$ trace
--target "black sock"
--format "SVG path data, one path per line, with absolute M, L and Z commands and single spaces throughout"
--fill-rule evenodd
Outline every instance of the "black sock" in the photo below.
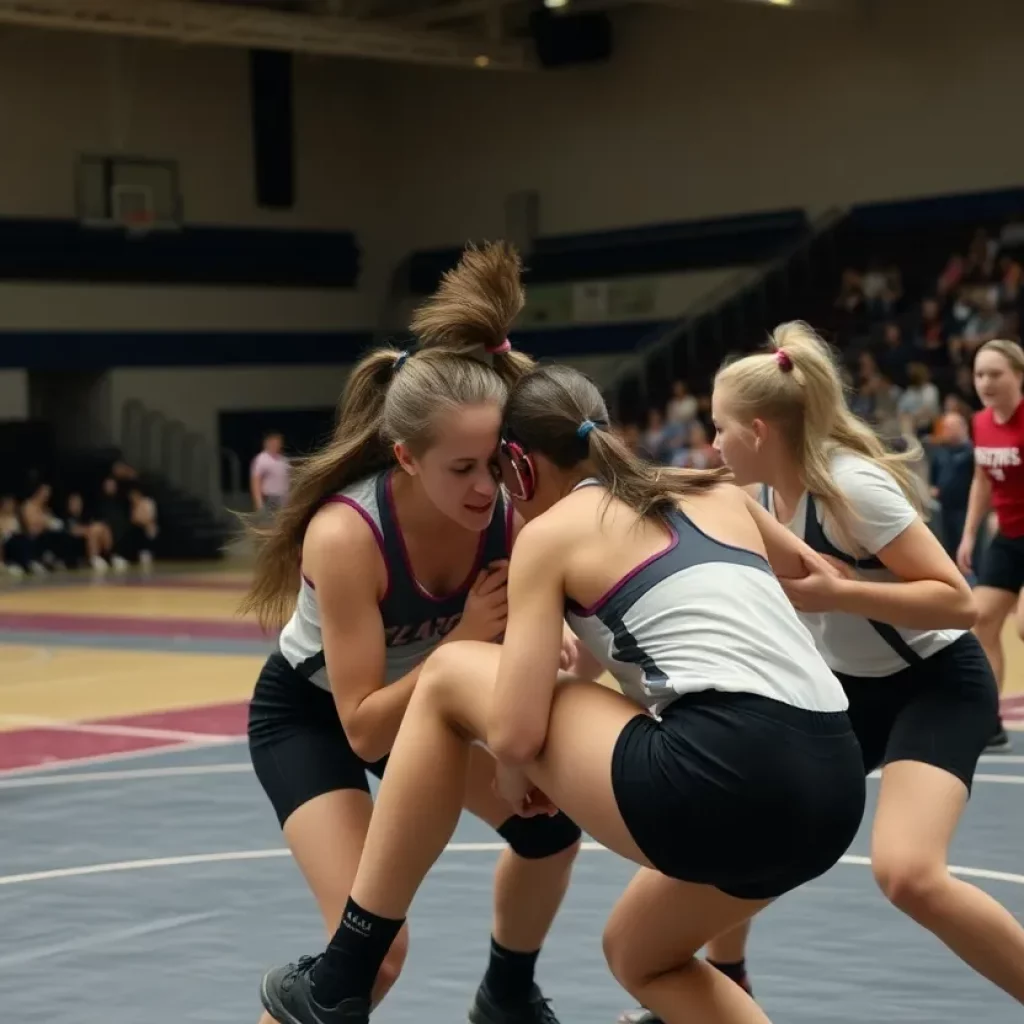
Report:
M 492 937 L 490 951 L 490 958 L 484 981 L 488 993 L 499 1003 L 511 1003 L 524 1002 L 531 993 L 534 980 L 535 967 L 540 950 L 526 953 L 509 950 L 502 946 Z
M 728 977 L 736 983 L 749 990 L 749 984 L 747 974 L 745 958 L 735 962 L 719 962 L 708 959 L 707 963 L 715 968 Z
M 311 976 L 315 999 L 323 1006 L 334 1006 L 344 999 L 357 997 L 369 1000 L 379 970 L 404 921 L 380 917 L 362 908 L 349 897 L 344 911 L 341 924 Z

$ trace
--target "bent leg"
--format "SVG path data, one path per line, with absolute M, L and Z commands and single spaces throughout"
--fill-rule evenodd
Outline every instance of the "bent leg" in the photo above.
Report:
M 580 840 L 580 831 L 565 815 L 519 818 L 494 790 L 495 759 L 484 749 L 474 745 L 469 754 L 464 807 L 496 830 L 508 845 L 499 856 L 494 885 L 494 918 L 488 966 L 469 1014 L 474 1024 L 488 1024 L 493 1021 L 554 1024 L 551 1012 L 535 982 L 535 969 L 539 955 L 568 887 Z
M 693 1024 L 694 1020 L 714 1024 L 767 1024 L 768 1019 L 748 994 L 719 971 L 696 958 L 697 951 L 716 935 L 740 926 L 771 901 L 737 899 L 713 887 L 672 880 L 653 870 L 641 869 L 617 903 L 604 931 L 604 950 L 610 969 L 618 981 L 658 1019 L 671 1024 Z
M 978 888 L 948 873 L 948 848 L 967 801 L 967 788 L 959 779 L 938 767 L 914 761 L 897 761 L 884 767 L 872 838 L 872 862 L 875 878 L 884 893 L 894 905 L 934 934 L 965 962 L 1020 1002 L 1024 1004 L 1024 929 L 1006 909 Z

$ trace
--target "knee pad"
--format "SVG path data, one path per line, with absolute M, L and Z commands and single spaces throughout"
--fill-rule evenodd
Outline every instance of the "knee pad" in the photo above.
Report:
M 505 821 L 496 831 L 516 854 L 525 859 L 542 859 L 566 851 L 583 837 L 580 828 L 563 813 L 552 816 L 540 815 L 528 818 L 514 816 Z

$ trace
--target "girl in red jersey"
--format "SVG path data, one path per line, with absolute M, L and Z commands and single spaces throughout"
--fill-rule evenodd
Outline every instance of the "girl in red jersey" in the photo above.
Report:
M 995 513 L 999 530 L 984 554 L 975 595 L 979 617 L 974 630 L 984 648 L 1002 691 L 1004 664 L 1000 629 L 1016 603 L 1018 628 L 1024 637 L 1024 603 L 1018 599 L 1024 584 L 1024 405 L 1021 386 L 1024 381 L 1024 348 L 1008 340 L 993 340 L 979 348 L 974 365 L 975 388 L 985 408 L 973 417 L 975 467 L 964 530 L 956 558 L 964 573 L 970 573 L 978 530 L 990 507 Z M 989 750 L 1008 750 L 1010 743 L 1000 720 L 990 743 Z

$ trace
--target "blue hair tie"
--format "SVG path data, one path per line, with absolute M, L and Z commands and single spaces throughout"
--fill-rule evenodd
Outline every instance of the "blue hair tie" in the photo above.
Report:
M 577 435 L 582 440 L 586 440 L 590 432 L 595 429 L 596 425 L 591 419 L 585 419 L 579 426 L 577 429 Z
M 397 373 L 409 356 L 409 351 L 403 350 L 398 355 L 393 365 L 392 373 Z

